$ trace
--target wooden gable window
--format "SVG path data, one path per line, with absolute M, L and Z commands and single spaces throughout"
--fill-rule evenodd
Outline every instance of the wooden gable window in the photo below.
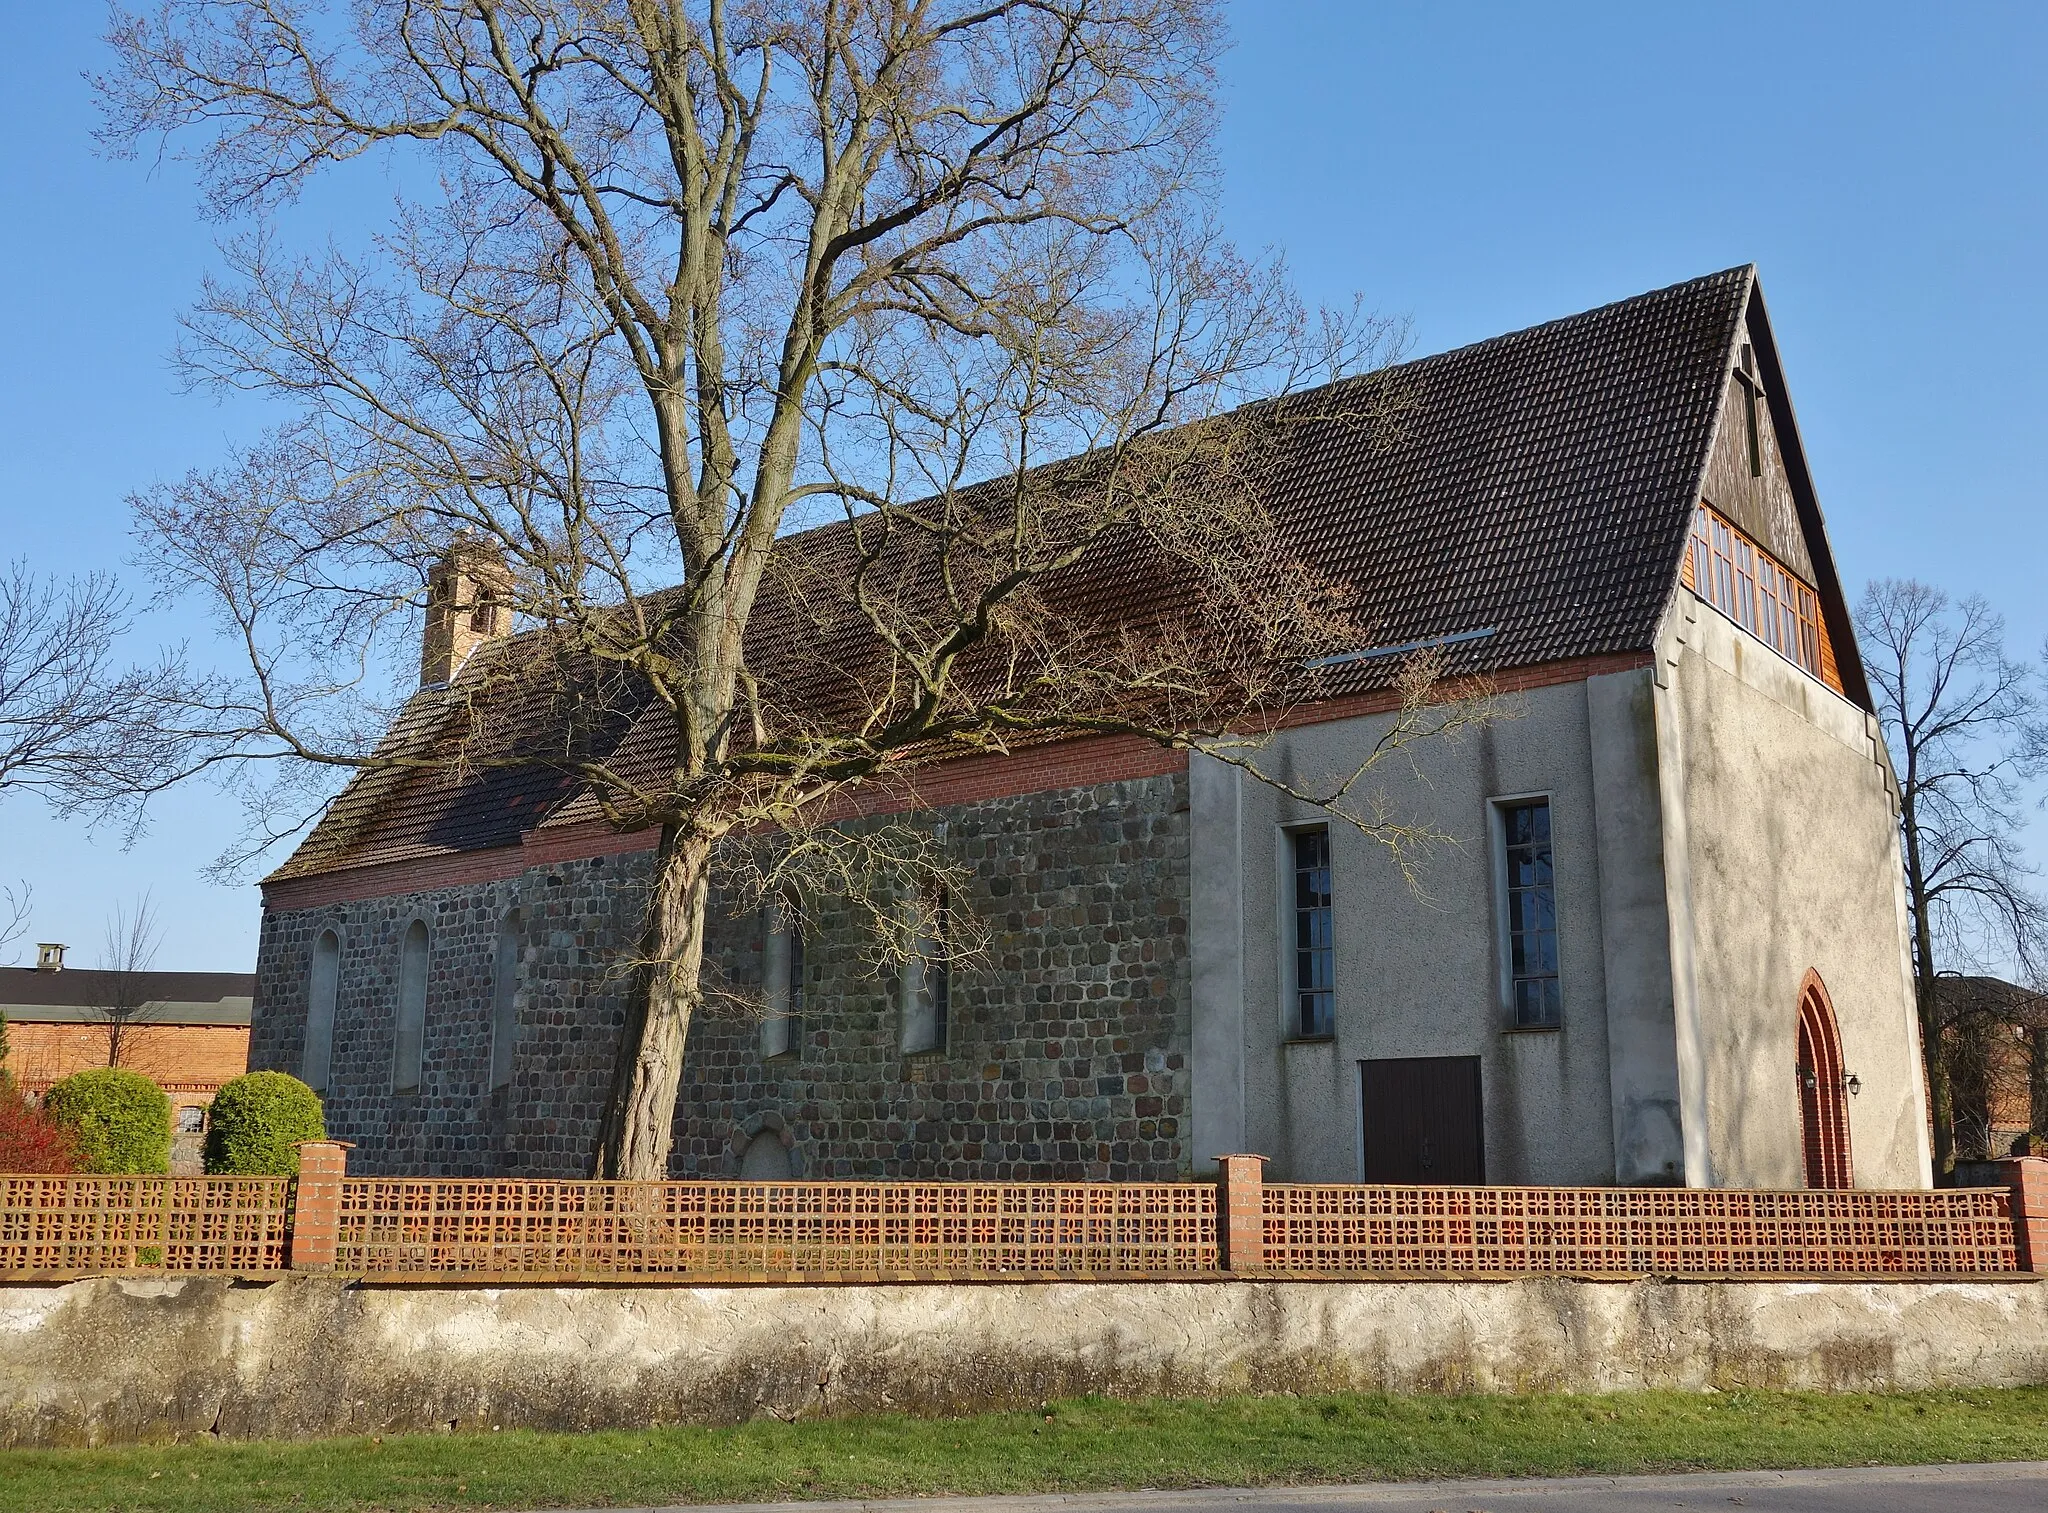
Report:
M 1842 686 L 1815 591 L 1711 507 L 1702 504 L 1695 509 L 1692 532 L 1682 570 L 1684 586 L 1773 649 L 1840 694 Z

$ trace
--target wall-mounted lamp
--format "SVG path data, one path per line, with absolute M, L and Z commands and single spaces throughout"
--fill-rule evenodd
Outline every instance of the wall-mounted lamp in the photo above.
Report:
M 1860 1094 L 1861 1080 L 1854 1072 L 1850 1072 L 1845 1075 L 1843 1084 L 1849 1095 L 1854 1096 Z

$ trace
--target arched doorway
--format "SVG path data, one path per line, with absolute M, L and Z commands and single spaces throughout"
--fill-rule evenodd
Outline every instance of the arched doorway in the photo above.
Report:
M 1818 974 L 1809 971 L 1801 992 L 1798 1018 L 1797 1067 L 1806 1186 L 1815 1189 L 1846 1189 L 1852 1185 L 1851 1149 L 1843 1059 L 1836 1019 L 1825 988 Z

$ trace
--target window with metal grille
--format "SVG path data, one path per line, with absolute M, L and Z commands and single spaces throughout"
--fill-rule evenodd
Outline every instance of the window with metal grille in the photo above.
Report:
M 1550 810 L 1547 799 L 1519 800 L 1501 805 L 1510 1008 L 1515 1029 L 1550 1029 L 1562 1024 Z
M 1334 946 L 1332 874 L 1329 832 L 1325 827 L 1294 832 L 1291 837 L 1293 856 L 1293 1010 L 1289 1032 L 1298 1038 L 1320 1038 L 1334 1035 Z
M 1824 654 L 1825 634 L 1815 591 L 1715 511 L 1703 505 L 1696 508 L 1686 564 L 1689 585 L 1696 594 L 1781 655 L 1835 688 L 1839 680 L 1829 675 L 1832 656 Z

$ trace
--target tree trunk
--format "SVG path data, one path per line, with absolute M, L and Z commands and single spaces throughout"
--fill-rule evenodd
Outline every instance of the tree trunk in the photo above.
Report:
M 1952 1150 L 1958 1162 L 1984 1161 L 1993 1157 L 1992 1136 L 1995 1066 L 1994 1026 L 1981 1014 L 1972 1013 L 1953 1026 L 1943 1040 L 1948 1059 L 1945 1071 L 1951 1112 Z
M 1952 1165 L 1953 1133 L 1948 1082 L 1944 1060 L 1928 898 L 1914 800 L 1913 764 L 1909 753 L 1909 769 L 1902 802 L 1904 847 L 1910 910 L 1914 934 L 1914 962 L 1915 988 L 1932 1133 L 1932 1174 L 1937 1183 Z
M 635 1001 L 622 1036 L 606 1128 L 596 1168 L 599 1178 L 657 1182 L 666 1178 L 688 1028 L 700 995 L 700 972 L 705 945 L 707 877 L 712 845 L 709 837 L 665 826 L 657 853 Z

